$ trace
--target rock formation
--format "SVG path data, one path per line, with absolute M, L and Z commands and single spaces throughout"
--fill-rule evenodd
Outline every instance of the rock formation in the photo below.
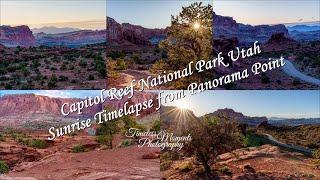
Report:
M 242 113 L 236 112 L 232 109 L 224 108 L 226 109 L 219 109 L 216 111 L 210 114 L 205 115 L 208 116 L 213 116 L 217 117 L 226 118 L 231 120 L 235 120 L 241 124 L 245 124 L 249 125 L 256 126 L 264 122 L 269 120 L 265 117 L 251 117 L 243 115 Z
M 21 46 L 25 47 L 34 46 L 36 43 L 36 41 L 31 31 L 28 26 L 18 26 L 14 27 L 8 26 L 0 26 L 0 44 L 1 44 L 8 47 L 12 47 Z
M 120 24 L 113 19 L 109 17 L 107 17 L 107 42 L 115 42 L 119 44 L 126 43 L 131 43 L 137 45 L 145 45 L 158 44 L 160 40 L 165 38 L 166 34 L 166 30 L 164 29 L 152 29 L 141 27 L 143 26 L 134 25 L 127 23 Z
M 277 25 L 259 25 L 255 26 L 238 23 L 231 17 L 227 17 L 214 14 L 213 12 L 213 33 L 214 39 L 222 38 L 232 38 L 236 37 L 239 41 L 240 45 L 247 46 L 252 44 L 253 42 L 258 41 L 261 43 L 265 43 L 273 34 L 280 33 L 284 33 L 285 36 L 289 36 L 288 31 L 285 26 L 281 24 Z

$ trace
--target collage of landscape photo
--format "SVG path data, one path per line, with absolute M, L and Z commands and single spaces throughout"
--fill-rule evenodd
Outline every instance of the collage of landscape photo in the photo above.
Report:
M 85 0 L 78 1 L 70 0 L 0 0 L 0 180 L 58 180 L 62 179 L 91 180 L 119 179 L 218 180 L 320 180 L 320 3 L 316 0 L 277 1 L 255 0 Z M 201 72 L 194 71 L 190 76 L 174 79 L 174 72 L 186 68 L 191 61 L 205 60 L 208 65 L 221 53 L 226 67 L 220 66 Z M 244 49 L 251 47 L 257 40 L 262 52 L 235 62 L 226 54 L 231 51 L 238 55 L 237 48 Z M 282 57 L 286 65 L 255 75 L 250 71 L 254 63 L 266 64 Z M 210 84 L 215 80 L 248 69 L 251 76 L 213 88 Z M 140 91 L 139 83 L 134 84 L 134 89 L 130 89 L 132 81 L 149 80 L 156 84 Z M 190 140 L 178 142 L 183 144 L 181 149 L 171 147 L 177 139 L 191 136 Z M 99 111 L 106 120 L 101 124 L 94 119 Z M 89 98 L 94 104 L 78 113 L 78 106 L 88 106 Z M 165 143 L 157 135 L 162 133 L 170 135 Z M 166 74 L 173 74 L 173 81 L 164 83 Z M 95 104 L 95 99 L 104 95 L 106 101 Z M 193 93 L 188 88 L 190 84 L 198 84 Z M 138 130 L 136 135 L 128 136 L 132 129 Z M 135 112 L 140 104 L 142 109 L 139 115 Z M 146 108 L 148 101 L 154 102 L 152 107 Z M 83 128 L 89 118 L 91 126 Z M 146 138 L 149 142 L 141 146 Z M 63 115 L 70 110 L 71 114 Z

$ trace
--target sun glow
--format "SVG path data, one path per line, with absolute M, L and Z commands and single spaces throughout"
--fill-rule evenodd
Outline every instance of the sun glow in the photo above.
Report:
M 198 22 L 196 22 L 193 24 L 193 28 L 196 30 L 198 30 L 201 26 L 202 25 Z
M 181 110 L 189 109 L 190 107 L 188 102 L 184 101 L 181 101 L 177 103 L 177 107 Z

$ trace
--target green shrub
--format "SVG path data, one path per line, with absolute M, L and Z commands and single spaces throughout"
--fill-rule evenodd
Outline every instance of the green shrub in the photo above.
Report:
M 221 173 L 231 176 L 233 173 L 231 169 L 228 168 L 230 167 L 225 166 L 223 168 L 222 166 L 219 170 Z
M 245 138 L 243 139 L 243 143 L 245 147 L 257 147 L 262 145 L 266 143 L 264 139 L 261 137 L 255 134 L 247 134 Z
M 124 59 L 119 59 L 116 61 L 116 65 L 115 69 L 118 70 L 123 70 L 127 69 L 127 67 L 126 63 Z
M 5 141 L 5 137 L 1 134 L 0 135 L 0 141 Z
M 105 145 L 109 148 L 113 148 L 109 146 L 112 146 L 112 136 L 110 135 L 99 135 L 98 137 L 97 135 L 96 141 L 101 144 L 104 145 Z
M 0 174 L 8 173 L 9 171 L 9 167 L 4 161 L 0 161 Z
M 43 149 L 48 147 L 48 145 L 46 141 L 39 139 L 33 139 L 35 140 L 31 140 L 29 145 L 36 148 Z
M 121 142 L 121 147 L 126 147 L 130 146 L 134 144 L 134 141 L 129 139 L 126 139 Z
M 192 170 L 193 167 L 191 162 L 187 161 L 189 162 L 183 162 L 178 166 L 178 170 L 182 172 L 187 172 L 191 170 Z
M 72 152 L 75 153 L 85 152 L 86 151 L 83 145 L 77 145 L 72 148 Z
M 313 158 L 318 159 L 320 159 L 320 148 L 318 149 L 317 149 L 312 152 Z

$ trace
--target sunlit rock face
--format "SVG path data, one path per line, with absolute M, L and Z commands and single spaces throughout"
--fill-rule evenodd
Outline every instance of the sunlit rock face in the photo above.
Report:
M 120 24 L 115 20 L 113 18 L 107 17 L 107 42 L 127 43 L 130 43 L 138 45 L 148 45 L 157 44 L 163 39 L 166 37 L 166 29 L 153 29 L 147 28 L 137 25 L 133 25 L 128 23 L 124 23 Z
M 0 26 L 0 44 L 1 44 L 8 47 L 13 47 L 20 46 L 25 47 L 34 46 L 36 43 L 35 37 L 33 36 L 32 32 L 28 26 L 18 26 L 14 27 L 8 26 Z

